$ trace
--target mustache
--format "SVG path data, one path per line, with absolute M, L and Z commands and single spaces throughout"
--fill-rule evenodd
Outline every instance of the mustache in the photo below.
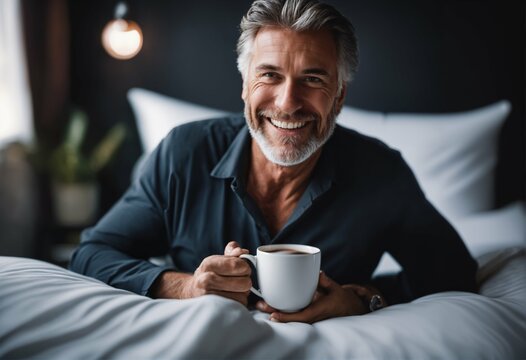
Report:
M 320 119 L 318 115 L 314 113 L 302 110 L 296 111 L 292 114 L 278 110 L 267 109 L 257 111 L 257 116 L 261 118 L 262 117 L 266 117 L 278 120 L 285 121 L 317 121 Z

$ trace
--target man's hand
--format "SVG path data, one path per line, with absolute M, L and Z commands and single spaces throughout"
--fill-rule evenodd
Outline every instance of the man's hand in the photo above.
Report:
M 236 242 L 232 241 L 227 244 L 224 251 L 224 255 L 213 255 L 204 259 L 193 274 L 185 274 L 172 271 L 168 271 L 162 274 L 152 288 L 152 295 L 157 298 L 176 298 L 181 299 L 198 297 L 207 294 L 215 294 L 235 300 L 246 306 L 249 293 L 252 285 L 251 280 L 251 269 L 247 262 L 238 257 L 242 254 L 248 253 L 248 250 L 241 248 Z
M 256 305 L 257 309 L 264 312 L 270 313 L 270 320 L 278 322 L 299 322 L 312 323 L 323 320 L 328 318 L 344 316 L 364 314 L 368 311 L 361 298 L 355 291 L 355 285 L 347 285 L 341 286 L 328 277 L 325 273 L 321 272 L 319 278 L 318 289 L 314 296 L 313 301 L 307 308 L 295 313 L 283 313 L 276 310 L 271 307 L 263 301 L 259 301 Z

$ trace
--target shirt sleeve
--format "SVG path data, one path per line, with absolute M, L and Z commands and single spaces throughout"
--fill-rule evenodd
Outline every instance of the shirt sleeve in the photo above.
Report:
M 399 204 L 400 204 L 394 240 L 387 243 L 388 252 L 399 262 L 404 271 L 398 277 L 400 281 L 400 286 L 405 292 L 403 299 L 411 300 L 428 294 L 445 291 L 476 291 L 476 279 L 477 264 L 468 251 L 464 243 L 456 231 L 426 198 L 410 168 L 399 155 L 400 167 L 398 173 Z
M 169 147 L 166 139 L 150 156 L 144 166 L 142 173 L 123 196 L 103 218 L 99 221 L 95 227 L 85 230 L 81 236 L 81 243 L 71 259 L 70 266 L 71 270 L 100 280 L 115 287 L 131 291 L 146 296 L 152 284 L 161 273 L 169 268 L 155 265 L 147 260 L 151 257 L 165 255 L 169 249 L 169 244 L 164 221 L 164 211 L 170 187 Z

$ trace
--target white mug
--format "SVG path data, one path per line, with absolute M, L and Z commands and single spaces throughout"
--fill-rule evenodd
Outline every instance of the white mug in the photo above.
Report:
M 311 303 L 318 284 L 321 259 L 321 252 L 318 248 L 306 245 L 292 244 L 261 245 L 257 250 L 257 256 L 246 254 L 240 256 L 250 261 L 256 269 L 260 291 L 252 287 L 251 291 L 266 301 L 271 307 L 284 312 L 294 312 L 302 309 Z

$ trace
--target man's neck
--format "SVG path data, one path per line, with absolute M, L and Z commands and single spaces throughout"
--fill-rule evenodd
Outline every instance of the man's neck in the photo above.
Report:
M 292 213 L 302 195 L 307 187 L 311 175 L 321 153 L 320 149 L 308 159 L 297 165 L 287 167 L 278 165 L 271 162 L 264 156 L 256 142 L 252 139 L 251 152 L 251 158 L 248 175 L 247 184 L 247 190 L 256 202 L 263 213 L 272 234 L 276 234 L 284 225 Z
M 305 188 L 321 153 L 321 149 L 319 150 L 306 160 L 299 164 L 291 166 L 283 166 L 273 163 L 266 158 L 255 141 L 252 139 L 251 150 L 251 158 L 248 176 L 249 189 L 253 184 L 256 188 L 250 189 L 262 195 L 273 195 L 277 192 L 282 193 L 294 193 L 301 189 Z

